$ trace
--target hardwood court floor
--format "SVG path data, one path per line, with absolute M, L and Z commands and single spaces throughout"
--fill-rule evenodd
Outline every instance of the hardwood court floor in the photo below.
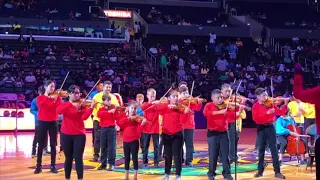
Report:
M 44 169 L 42 173 L 37 175 L 33 174 L 34 169 L 28 168 L 36 164 L 36 158 L 32 159 L 31 156 L 31 149 L 33 137 L 33 133 L 19 132 L 17 138 L 11 133 L 0 133 L 0 180 L 59 180 L 64 179 L 64 172 L 62 171 L 57 174 L 50 174 L 47 169 Z M 289 165 L 293 162 L 288 162 L 281 167 L 283 173 L 289 180 L 306 179 L 310 180 L 315 179 L 315 171 L 311 172 L 310 169 L 305 170 L 305 166 L 299 167 Z M 124 179 L 124 173 L 118 172 L 97 171 L 92 169 L 88 169 L 84 171 L 84 179 L 89 180 L 117 180 Z M 239 149 L 243 149 L 253 148 L 255 141 L 255 129 L 244 129 L 241 135 Z M 207 152 L 206 134 L 206 130 L 196 130 L 195 137 L 195 150 L 205 153 Z M 88 133 L 84 158 L 88 161 L 92 156 L 92 138 L 91 133 Z M 244 173 L 237 173 L 237 179 L 243 180 L 254 179 L 253 176 L 256 171 L 251 171 Z M 268 162 L 268 166 L 265 171 L 263 179 L 274 179 L 274 174 L 272 164 Z M 182 173 L 182 180 L 203 180 L 208 178 L 204 175 L 200 176 L 183 176 L 184 173 L 188 173 L 186 169 Z M 139 179 L 148 180 L 158 180 L 162 179 L 162 175 L 149 175 L 139 174 Z M 50 165 L 50 156 L 44 156 L 43 161 L 44 159 L 43 165 Z M 63 156 L 57 156 L 57 162 L 61 168 L 64 160 Z M 77 179 L 74 169 L 71 176 L 71 179 Z M 118 138 L 119 147 L 122 143 L 121 134 Z M 117 153 L 122 153 L 122 149 L 118 147 Z M 222 179 L 224 178 L 220 175 L 215 178 L 218 179 Z M 251 151 L 243 150 L 249 152 L 249 155 L 254 156 Z M 200 159 L 194 158 L 200 163 Z M 247 160 L 243 160 L 244 163 Z M 86 165 L 87 162 L 83 163 Z

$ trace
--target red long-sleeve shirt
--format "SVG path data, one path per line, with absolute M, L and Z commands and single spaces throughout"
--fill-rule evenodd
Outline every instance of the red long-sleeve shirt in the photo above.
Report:
M 228 123 L 234 123 L 239 116 L 236 116 L 236 112 L 240 111 L 239 110 L 238 106 L 236 109 L 229 109 L 226 114 L 226 116 Z
M 152 103 L 144 102 L 141 106 L 142 111 L 144 111 L 144 117 L 147 119 L 148 123 L 144 125 L 142 129 L 141 128 L 142 133 L 151 134 L 159 134 L 159 114 L 155 107 Z
M 276 119 L 276 115 L 280 116 L 285 115 L 287 110 L 287 106 L 285 106 L 282 108 L 281 109 L 276 106 L 274 106 L 275 110 L 275 113 L 267 114 L 268 111 L 273 108 L 273 106 L 269 107 L 266 107 L 258 102 L 255 102 L 252 108 L 252 117 L 256 124 L 260 125 L 273 123 Z
M 195 129 L 195 126 L 194 113 L 183 113 L 180 118 L 181 118 L 184 130 L 185 129 Z M 191 105 L 190 103 L 190 109 L 193 111 L 199 111 L 201 109 L 202 105 L 202 103 L 195 103 L 197 104 L 192 103 Z M 181 99 L 180 102 L 182 101 Z
M 70 135 L 78 135 L 85 134 L 85 128 L 84 121 L 87 120 L 92 113 L 93 109 L 92 108 L 88 108 L 80 110 L 80 111 L 69 102 L 65 102 L 61 104 L 60 104 L 57 109 L 57 114 L 59 114 L 63 115 L 61 130 L 62 133 Z
M 213 115 L 214 110 L 215 111 L 219 111 L 218 107 L 212 102 L 210 102 L 206 104 L 204 108 L 203 113 L 207 120 L 207 129 L 210 130 L 217 131 L 221 132 L 229 130 L 228 129 L 228 121 L 225 114 L 221 114 Z M 228 114 L 228 111 L 227 112 Z
M 184 113 L 179 110 L 169 108 L 167 103 L 163 103 L 155 105 L 156 110 L 162 115 L 163 122 L 162 123 L 162 131 L 164 134 L 171 135 L 175 134 L 183 130 L 183 125 L 181 119 L 181 114 Z
M 141 136 L 141 124 L 139 122 L 133 121 L 129 121 L 128 117 L 126 116 L 124 116 L 117 121 L 118 125 L 122 130 L 123 128 L 123 142 L 132 142 L 136 140 L 139 140 Z
M 41 95 L 36 98 L 37 105 L 39 106 L 38 117 L 39 121 L 46 121 L 50 122 L 57 121 L 58 117 L 57 111 L 57 107 L 62 103 L 61 97 L 58 97 L 55 102 L 54 99 L 50 98 L 49 97 L 44 95 Z
M 100 108 L 97 114 L 97 117 L 100 118 L 100 126 L 103 127 L 108 127 L 117 125 L 115 124 L 116 122 L 116 118 L 119 116 L 116 110 L 114 113 L 109 113 L 107 109 L 105 107 L 101 107 L 103 108 Z
M 295 97 L 303 102 L 307 102 L 315 105 L 316 117 L 317 134 L 320 134 L 320 86 L 314 87 L 316 88 L 307 89 L 303 89 L 303 79 L 302 75 L 298 74 L 296 74 L 294 78 L 294 84 L 293 89 L 294 95 Z

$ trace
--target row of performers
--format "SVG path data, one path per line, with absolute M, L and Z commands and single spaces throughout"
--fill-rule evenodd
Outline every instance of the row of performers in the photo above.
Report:
M 185 162 L 187 166 L 192 166 L 193 154 L 194 115 L 194 111 L 199 111 L 205 100 L 200 98 L 190 98 L 188 87 L 185 83 L 180 84 L 178 90 L 169 89 L 166 94 L 167 98 L 163 96 L 160 100 L 156 100 L 156 92 L 153 88 L 147 91 L 148 102 L 139 103 L 135 101 L 130 102 L 124 112 L 118 98 L 111 93 L 112 83 L 108 81 L 104 82 L 102 92 L 96 94 L 89 103 L 80 99 L 81 94 L 79 87 L 72 85 L 67 92 L 70 101 L 62 102 L 60 96 L 55 93 L 55 83 L 47 80 L 44 85 L 44 91 L 35 99 L 39 109 L 38 114 L 39 123 L 37 129 L 37 140 L 39 144 L 37 155 L 37 165 L 34 174 L 42 172 L 42 150 L 45 145 L 46 135 L 49 131 L 51 150 L 51 172 L 56 173 L 56 140 L 57 134 L 56 121 L 59 115 L 63 116 L 61 131 L 61 144 L 66 157 L 65 164 L 65 178 L 70 179 L 73 158 L 75 160 L 78 179 L 83 179 L 83 154 L 86 140 L 84 122 L 93 113 L 94 127 L 94 160 L 98 159 L 101 150 L 101 166 L 97 169 L 113 171 L 115 163 L 116 151 L 116 125 L 123 129 L 123 145 L 125 160 L 126 180 L 129 176 L 129 165 L 131 156 L 134 167 L 134 176 L 137 180 L 138 168 L 139 139 L 142 146 L 144 168 L 148 166 L 148 150 L 151 136 L 154 143 L 154 166 L 158 166 L 161 155 L 160 144 L 164 145 L 165 168 L 165 179 L 169 179 L 172 159 L 174 159 L 176 171 L 176 179 L 180 179 L 183 161 L 183 153 L 182 149 L 184 142 L 186 146 L 186 158 Z M 207 120 L 209 155 L 209 168 L 208 175 L 209 179 L 215 179 L 218 156 L 220 156 L 223 167 L 223 175 L 225 179 L 233 179 L 230 170 L 230 163 L 236 161 L 236 147 L 240 135 L 236 136 L 241 130 L 241 120 L 246 118 L 245 112 L 246 106 L 240 103 L 246 102 L 245 98 L 233 105 L 225 102 L 231 100 L 232 90 L 229 84 L 224 84 L 220 90 L 216 89 L 211 92 L 211 101 L 205 105 L 203 112 Z M 271 101 L 265 89 L 259 87 L 255 92 L 257 99 L 252 108 L 253 118 L 258 126 L 259 157 L 258 172 L 253 176 L 262 177 L 264 169 L 264 154 L 267 143 L 272 153 L 275 177 L 284 179 L 286 177 L 281 174 L 279 161 L 275 128 L 273 124 L 276 119 L 276 115 L 285 115 L 288 110 L 286 105 L 288 101 L 280 108 L 276 105 L 274 100 Z M 297 133 L 288 131 L 290 135 L 302 136 Z M 139 115 L 139 108 L 143 111 L 144 115 Z M 161 133 L 161 139 L 162 144 L 158 141 Z M 283 120 L 290 116 L 282 116 Z M 162 122 L 158 123 L 161 116 Z

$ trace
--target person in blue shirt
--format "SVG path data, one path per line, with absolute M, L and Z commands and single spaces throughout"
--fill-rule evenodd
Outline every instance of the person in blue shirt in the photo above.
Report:
M 33 159 L 36 155 L 36 150 L 38 142 L 36 136 L 37 138 L 38 116 L 38 107 L 36 102 L 36 98 L 34 98 L 31 103 L 30 112 L 30 113 L 34 115 L 35 125 L 35 132 L 32 147 L 32 157 Z M 46 154 L 50 154 L 50 151 L 48 151 L 48 136 L 47 139 L 45 142 L 43 153 Z M 38 89 L 38 93 L 39 95 L 44 94 L 45 90 L 43 86 L 40 86 Z
M 296 124 L 292 117 L 288 108 L 286 115 L 282 116 L 279 117 L 276 122 L 276 132 L 278 140 L 279 145 L 280 143 L 279 159 L 280 165 L 281 165 L 283 157 L 284 154 L 287 146 L 288 141 L 287 139 L 289 135 L 297 137 L 298 138 L 307 137 L 309 136 L 304 135 L 296 134 L 298 133 L 289 130 L 287 126 L 292 125 L 296 126 Z M 305 155 L 306 154 L 302 154 L 300 164 L 306 164 Z M 307 147 L 307 143 L 302 138 L 304 145 L 305 143 L 305 147 Z

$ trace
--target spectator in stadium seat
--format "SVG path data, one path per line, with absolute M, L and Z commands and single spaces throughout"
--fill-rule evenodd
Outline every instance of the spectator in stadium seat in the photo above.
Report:
M 8 83 L 9 84 L 14 84 L 15 83 L 15 79 L 14 78 L 10 73 L 6 73 L 4 76 L 4 77 L 1 82 L 0 84 Z
M 217 70 L 221 72 L 225 72 L 226 71 L 228 66 L 228 62 L 225 58 L 221 57 L 216 61 L 215 67 L 216 65 Z
M 15 82 L 15 87 L 23 87 L 24 85 L 24 83 L 21 77 L 17 77 L 16 81 Z
M 85 37 L 90 36 L 92 39 L 94 36 L 94 32 L 93 34 L 94 30 L 94 29 L 90 27 L 92 26 L 89 26 L 89 27 L 85 29 Z
M 95 32 L 96 37 L 99 38 L 103 38 L 103 34 L 102 30 L 98 24 L 97 26 L 94 32 Z
M 26 38 L 26 43 L 30 44 L 34 44 L 35 43 L 35 39 L 33 37 L 31 33 L 27 39 Z

